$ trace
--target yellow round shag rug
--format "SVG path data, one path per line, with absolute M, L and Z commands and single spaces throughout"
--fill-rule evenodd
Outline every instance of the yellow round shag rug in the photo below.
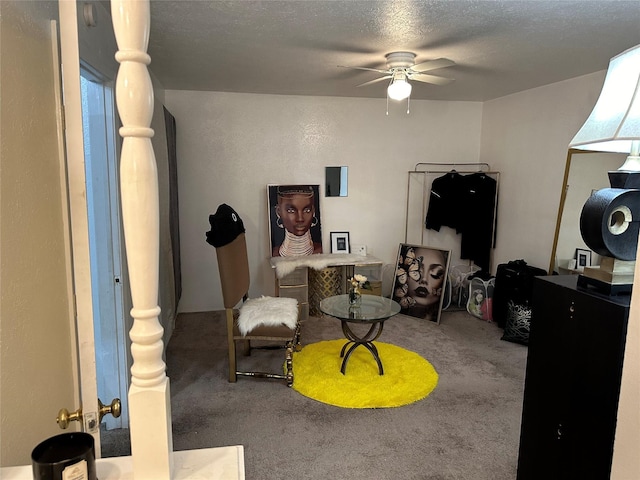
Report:
M 384 375 L 379 375 L 378 367 L 372 355 L 365 347 L 361 346 L 354 350 L 347 364 L 345 376 L 340 371 L 342 362 L 340 351 L 347 339 L 320 342 L 304 346 L 300 352 L 294 353 L 293 364 L 294 381 L 293 389 L 305 396 L 327 404 L 347 408 L 385 408 L 403 406 L 423 399 L 435 389 L 438 381 L 438 375 L 433 366 L 418 354 L 391 344 L 375 342 L 384 370 Z

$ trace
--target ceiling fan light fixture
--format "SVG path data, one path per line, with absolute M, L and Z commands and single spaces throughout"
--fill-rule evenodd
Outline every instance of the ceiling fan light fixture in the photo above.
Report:
M 388 87 L 387 92 L 390 99 L 398 101 L 406 99 L 410 96 L 412 88 L 411 84 L 407 80 L 405 75 L 399 75 L 394 78 L 392 82 Z
M 418 64 L 414 63 L 416 56 L 413 52 L 399 51 L 401 52 L 392 52 L 386 55 L 387 69 L 355 66 L 338 66 L 344 68 L 349 68 L 374 72 L 383 75 L 356 86 L 363 87 L 390 79 L 387 89 L 386 101 L 388 114 L 389 99 L 397 101 L 407 100 L 407 113 L 409 113 L 409 106 L 412 87 L 409 80 L 436 85 L 445 85 L 453 81 L 453 79 L 430 74 L 426 72 L 455 65 L 454 61 L 444 58 L 424 61 Z

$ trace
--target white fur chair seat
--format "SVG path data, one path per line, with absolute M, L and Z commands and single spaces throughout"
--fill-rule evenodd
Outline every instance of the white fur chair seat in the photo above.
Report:
M 293 298 L 261 296 L 261 297 L 247 300 L 242 306 L 239 313 L 238 322 L 238 327 L 240 332 L 243 337 L 257 327 L 262 326 L 278 326 L 283 325 L 293 330 L 296 328 L 298 316 L 298 301 Z

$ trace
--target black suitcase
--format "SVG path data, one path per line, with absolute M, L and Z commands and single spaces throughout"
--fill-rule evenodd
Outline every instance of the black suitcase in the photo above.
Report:
M 544 276 L 548 274 L 546 270 L 536 267 L 530 266 L 523 260 L 514 260 L 507 263 L 498 265 L 495 280 L 495 284 L 493 300 L 493 318 L 500 328 L 504 328 L 507 319 L 508 303 L 511 300 L 514 304 L 521 305 L 529 305 L 532 299 L 533 279 L 536 276 Z

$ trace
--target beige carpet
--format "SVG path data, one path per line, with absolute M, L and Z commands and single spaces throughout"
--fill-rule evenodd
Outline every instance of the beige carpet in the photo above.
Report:
M 380 340 L 415 352 L 429 360 L 439 374 L 438 387 L 424 400 L 400 408 L 382 409 L 346 409 L 324 404 L 305 397 L 278 381 L 240 378 L 236 384 L 228 384 L 223 315 L 214 312 L 180 315 L 167 354 L 168 373 L 171 383 L 174 450 L 180 450 L 239 444 L 245 445 L 246 478 L 256 480 L 292 478 L 310 480 L 341 479 L 394 480 L 513 480 L 516 474 L 523 387 L 527 348 L 521 345 L 501 341 L 502 329 L 462 312 L 444 312 L 440 325 L 401 315 L 387 321 Z M 330 318 L 312 319 L 306 322 L 302 339 L 305 344 L 342 337 L 339 321 Z M 128 454 L 127 431 L 104 434 L 104 449 L 107 454 Z M 282 359 L 279 352 L 266 352 L 274 369 L 281 368 Z M 244 361 L 253 362 L 261 358 L 256 354 Z

